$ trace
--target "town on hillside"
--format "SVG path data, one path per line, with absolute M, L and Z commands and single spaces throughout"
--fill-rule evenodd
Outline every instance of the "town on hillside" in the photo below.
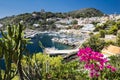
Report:
M 34 12 L 30 14 L 31 13 L 27 13 L 14 16 L 8 17 L 6 17 L 2 19 L 0 19 L 0 28 L 4 30 L 6 25 L 5 22 L 11 23 L 14 24 L 19 22 L 23 23 L 27 27 L 25 31 L 25 37 L 28 38 L 32 38 L 36 36 L 38 34 L 43 33 L 47 33 L 50 35 L 54 36 L 52 39 L 53 42 L 56 42 L 72 46 L 74 46 L 74 48 L 82 46 L 83 42 L 84 43 L 91 38 L 91 35 L 95 35 L 96 36 L 100 38 L 98 39 L 104 40 L 104 41 L 109 43 L 116 42 L 117 37 L 118 35 L 116 34 L 120 32 L 120 15 L 118 14 L 110 14 L 110 15 L 102 13 L 102 12 L 93 8 L 87 8 L 89 9 L 85 9 L 71 12 L 67 13 L 59 13 L 45 12 L 45 10 L 41 10 L 41 12 Z M 88 16 L 88 12 L 90 13 Z M 48 52 L 49 52 L 48 48 L 47 51 Z M 96 14 L 93 13 L 96 12 Z M 55 37 L 58 36 L 60 37 Z M 79 11 L 79 15 L 78 13 Z

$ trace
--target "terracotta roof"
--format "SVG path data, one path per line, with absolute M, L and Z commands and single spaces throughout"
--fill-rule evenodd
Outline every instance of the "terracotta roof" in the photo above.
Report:
M 111 45 L 107 47 L 102 50 L 102 53 L 105 54 L 110 55 L 108 56 L 112 55 L 116 55 L 120 54 L 120 47 L 114 46 L 115 45 Z

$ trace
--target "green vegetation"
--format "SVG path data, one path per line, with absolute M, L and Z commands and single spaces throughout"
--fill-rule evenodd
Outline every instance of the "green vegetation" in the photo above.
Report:
M 74 25 L 78 24 L 78 22 L 79 21 L 75 20 L 70 23 Z
M 94 32 L 95 30 L 95 32 L 98 31 L 100 32 L 100 35 L 102 30 L 102 33 L 109 34 L 111 34 L 116 35 L 118 30 L 120 30 L 120 21 L 119 20 L 117 21 L 111 21 L 113 20 L 109 21 L 111 20 L 107 21 L 107 22 L 100 25 L 96 25 Z
M 82 18 L 89 17 L 94 17 L 99 16 L 103 16 L 103 13 L 100 11 L 94 8 L 87 8 L 83 9 L 74 11 L 68 13 L 68 15 L 72 16 L 73 18 L 77 18 L 84 17 Z
M 54 80 L 58 79 L 62 80 L 66 79 L 64 80 L 83 80 L 85 79 L 92 80 L 94 79 L 89 78 L 88 73 L 87 75 L 87 71 L 85 71 L 83 66 L 84 66 L 82 62 L 80 62 L 77 60 L 76 60 L 69 62 L 65 63 L 63 62 L 63 58 L 59 56 L 57 57 L 50 57 L 47 55 L 42 54 L 40 53 L 36 53 L 38 54 L 34 54 L 31 58 L 26 56 L 25 55 L 22 59 L 23 69 L 23 71 L 25 75 L 25 77 L 24 75 L 25 80 Z M 111 66 L 112 65 L 117 68 L 117 71 L 113 73 L 110 72 L 112 71 L 107 70 L 103 70 L 105 71 L 101 72 L 101 76 L 97 77 L 99 78 L 94 80 L 97 80 L 106 79 L 112 80 L 116 79 L 114 80 L 119 80 L 120 78 L 120 71 L 119 67 L 120 63 L 119 64 L 120 56 L 116 57 L 117 56 L 110 57 L 111 61 L 110 59 Z M 17 75 L 11 80 L 19 80 L 19 76 Z M 16 66 L 13 67 L 16 68 Z M 110 76 L 113 75 L 115 76 Z
M 22 21 L 23 21 L 24 25 L 28 28 L 40 30 L 42 31 L 47 30 L 57 30 L 56 25 L 55 27 L 55 22 L 58 21 L 60 20 L 58 19 L 62 19 L 70 17 L 76 18 L 85 17 L 83 18 L 88 17 L 104 16 L 102 15 L 104 14 L 100 11 L 96 9 L 92 8 L 86 8 L 88 9 L 84 9 L 70 12 L 64 13 L 59 13 L 61 12 L 57 13 L 50 12 L 46 12 L 43 10 L 39 11 L 41 12 L 26 13 L 14 16 L 7 17 L 0 19 L 0 24 L 3 24 L 3 29 L 5 29 L 8 24 L 17 24 Z M 36 26 L 35 28 L 34 24 L 38 24 L 37 28 Z M 73 24 L 77 24 L 76 20 L 74 23 L 73 21 Z
M 84 47 L 89 47 L 93 49 L 94 51 L 98 51 L 99 52 L 103 49 L 105 45 L 105 41 L 98 38 L 100 37 L 96 36 L 93 36 L 93 35 L 89 38 L 91 39 L 89 39 L 81 45 Z
M 89 77 L 86 70 L 84 70 L 84 66 L 83 63 L 76 59 L 69 62 L 65 62 L 63 58 L 59 56 L 57 57 L 50 57 L 49 55 L 41 54 L 43 53 L 38 53 L 33 55 L 23 55 L 23 53 L 25 53 L 27 54 L 26 49 L 26 44 L 27 44 L 29 40 L 25 39 L 23 35 L 23 31 L 24 29 L 23 25 L 19 24 L 20 25 L 8 26 L 7 32 L 9 32 L 6 34 L 2 32 L 2 36 L 3 36 L 0 40 L 0 60 L 3 59 L 5 60 L 6 69 L 2 71 L 0 67 L 0 80 L 59 80 L 93 80 L 93 79 Z M 119 59 L 120 61 L 120 56 L 112 56 L 114 57 L 110 57 L 110 62 L 113 66 L 117 68 L 117 71 L 113 73 L 107 70 L 104 70 L 99 78 L 94 80 L 103 80 L 107 79 L 112 80 L 119 80 L 120 78 L 120 66 Z M 92 36 L 87 43 L 90 47 L 97 51 L 102 49 L 103 45 L 104 45 L 104 41 L 102 41 L 95 36 Z
M 5 64 L 6 68 L 4 76 L 2 80 L 9 80 L 13 78 L 16 74 L 16 72 L 18 72 L 20 79 L 23 80 L 23 75 L 21 61 L 23 54 L 24 52 L 25 54 L 25 52 L 27 41 L 24 37 L 23 32 L 23 30 L 26 28 L 22 26 L 24 25 L 18 24 L 20 25 L 8 26 L 7 29 L 7 34 L 2 32 L 1 30 L 2 38 L 0 40 L 0 45 L 1 43 L 0 48 L 0 56 L 1 56 L 0 58 L 4 57 L 2 58 L 5 60 Z M 11 62 L 12 62 L 17 66 L 17 70 L 14 71 L 12 68 Z M 0 76 L 1 79 L 3 77 L 1 76 Z
M 106 34 L 105 30 L 100 30 L 99 34 L 100 32 L 100 37 L 103 38 L 105 37 L 105 32 Z
M 66 63 L 64 63 L 63 58 L 59 56 L 57 57 L 50 57 L 47 55 L 42 54 L 40 53 L 36 53 L 38 54 L 34 54 L 30 59 L 29 57 L 29 61 L 26 61 L 24 57 L 23 61 L 24 63 L 24 67 L 23 69 L 28 78 L 29 79 L 34 80 L 38 79 L 42 80 L 46 80 L 50 79 L 48 80 L 64 79 L 68 79 L 73 80 L 78 78 L 80 74 L 80 71 L 77 71 L 78 65 L 79 67 L 79 63 L 78 61 L 74 61 Z
M 113 34 L 116 35 L 118 30 L 118 26 L 116 25 L 112 25 L 114 26 L 111 26 L 108 32 L 109 34 Z
M 65 18 L 63 13 L 59 13 L 45 12 L 35 12 L 31 13 L 27 13 L 14 16 L 8 17 L 2 18 L 4 19 L 0 19 L 0 23 L 3 24 L 3 27 L 6 27 L 6 25 L 11 24 L 17 24 L 22 21 L 23 21 L 24 25 L 28 28 L 33 28 L 31 29 L 37 28 L 32 25 L 37 24 L 40 25 L 36 27 L 40 29 L 38 30 L 50 30 L 48 29 L 52 30 L 50 29 L 54 30 L 53 29 L 55 30 L 56 28 L 54 24 L 54 23 L 57 19 L 58 18 Z M 54 20 L 47 21 L 47 19 L 50 19 L 48 18 L 53 18 Z
M 118 47 L 119 46 L 120 48 L 120 32 L 118 32 L 117 35 L 116 43 Z
M 96 25 L 98 24 L 94 25 L 96 26 L 94 31 L 97 32 L 99 32 L 99 34 L 97 34 L 98 38 L 101 38 L 106 41 L 103 42 L 105 42 L 104 46 L 109 46 L 110 44 L 115 45 L 120 47 L 120 43 L 119 45 L 120 39 L 119 41 L 120 37 L 119 34 L 120 36 L 119 32 L 120 28 L 120 20 L 115 21 L 113 20 L 108 20 L 107 22 L 100 25 Z M 104 39 L 105 37 L 105 35 L 113 35 L 117 37 L 116 40 L 114 37 L 114 41 L 112 40 Z M 99 44 L 99 43 L 98 42 L 98 44 Z M 102 44 L 101 43 L 101 45 L 102 45 Z M 96 45 L 96 47 L 97 47 L 97 46 Z M 100 50 L 99 49 L 99 51 L 100 51 Z
M 110 58 L 110 62 L 109 60 L 110 64 L 111 64 L 118 69 L 117 70 L 115 73 L 112 74 L 110 71 L 105 71 L 105 73 L 103 72 L 104 77 L 103 78 L 103 79 L 106 78 L 109 80 L 119 80 L 120 78 L 119 74 L 120 76 L 120 64 L 119 59 L 120 61 L 120 55 L 116 56 L 111 56 Z

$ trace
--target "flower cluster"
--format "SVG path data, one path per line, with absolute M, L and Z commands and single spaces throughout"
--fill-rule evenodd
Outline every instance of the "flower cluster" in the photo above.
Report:
M 80 59 L 80 61 L 85 62 L 84 68 L 88 70 L 89 72 L 90 77 L 98 77 L 100 75 L 100 71 L 101 71 L 105 68 L 111 69 L 112 73 L 113 72 L 117 70 L 112 66 L 108 64 L 109 65 L 105 64 L 108 62 L 108 59 L 104 57 L 104 55 L 98 52 L 93 51 L 91 48 L 87 47 L 85 48 L 79 49 L 77 56 L 78 55 Z

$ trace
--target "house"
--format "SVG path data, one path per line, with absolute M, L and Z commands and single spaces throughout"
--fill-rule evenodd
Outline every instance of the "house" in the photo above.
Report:
M 88 31 L 92 32 L 95 28 L 93 24 L 85 24 L 83 28 L 80 30 L 84 31 Z
M 120 55 L 120 47 L 115 46 L 113 45 L 109 45 L 109 46 L 104 48 L 101 52 L 107 57 L 114 55 Z
M 0 24 L 0 28 L 4 25 Z
M 116 41 L 117 36 L 115 35 L 105 35 L 105 36 L 104 40 L 107 41 Z
M 40 26 L 39 24 L 34 24 L 32 25 L 36 28 Z

